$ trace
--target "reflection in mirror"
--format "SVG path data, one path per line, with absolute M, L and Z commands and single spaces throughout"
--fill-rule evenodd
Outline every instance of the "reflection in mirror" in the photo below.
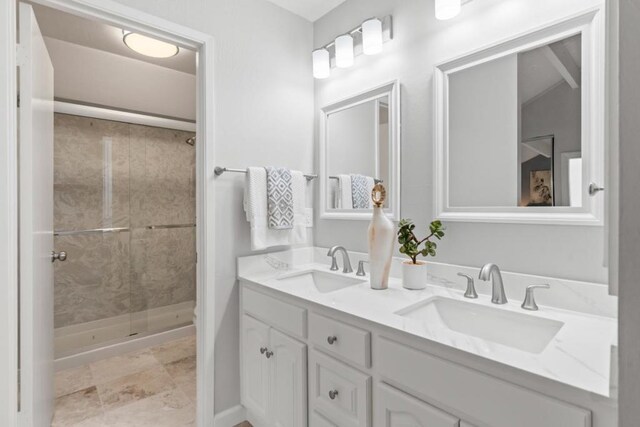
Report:
M 581 207 L 584 193 L 582 179 L 581 90 L 582 48 L 581 35 L 577 34 L 539 47 L 502 56 L 449 74 L 449 206 L 454 207 L 553 207 L 558 206 Z
M 386 95 L 328 114 L 326 120 L 326 145 L 328 184 L 327 207 L 333 210 L 372 209 L 371 192 L 376 182 L 388 182 L 390 150 L 389 141 L 389 96 Z

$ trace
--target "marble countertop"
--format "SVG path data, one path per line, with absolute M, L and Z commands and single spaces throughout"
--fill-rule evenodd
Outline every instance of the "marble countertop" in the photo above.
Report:
M 297 253 L 289 251 L 280 256 L 276 253 L 240 258 L 238 262 L 238 271 L 240 279 L 336 310 L 477 356 L 507 365 L 527 372 L 603 396 L 610 398 L 611 346 L 617 345 L 617 322 L 615 318 L 540 305 L 540 310 L 535 312 L 524 311 L 520 306 L 521 301 L 510 300 L 507 304 L 498 306 L 490 302 L 490 296 L 481 294 L 476 300 L 464 298 L 462 290 L 445 287 L 432 277 L 424 290 L 408 290 L 403 288 L 399 278 L 391 276 L 388 290 L 372 290 L 367 282 L 348 287 L 329 293 L 321 293 L 311 285 L 305 285 L 295 281 L 281 281 L 277 279 L 308 270 L 319 270 L 329 272 L 328 265 L 316 261 L 313 256 L 301 251 Z M 532 353 L 454 331 L 441 324 L 412 320 L 395 313 L 401 310 L 434 297 L 443 297 L 540 318 L 556 320 L 564 324 L 541 353 Z M 332 274 L 362 279 L 353 273 L 347 274 L 337 272 Z

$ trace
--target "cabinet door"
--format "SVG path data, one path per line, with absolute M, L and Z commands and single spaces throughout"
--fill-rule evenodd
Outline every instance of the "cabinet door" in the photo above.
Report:
M 307 346 L 271 328 L 270 333 L 270 344 L 269 348 L 273 353 L 271 360 L 271 419 L 274 427 L 302 427 L 307 425 Z
M 253 415 L 261 419 L 267 419 L 268 412 L 269 390 L 269 367 L 270 363 L 265 354 L 260 351 L 268 347 L 269 333 L 269 327 L 251 317 L 243 315 L 242 340 L 242 403 Z
M 459 419 L 398 390 L 381 383 L 377 387 L 375 411 L 375 427 L 459 427 Z

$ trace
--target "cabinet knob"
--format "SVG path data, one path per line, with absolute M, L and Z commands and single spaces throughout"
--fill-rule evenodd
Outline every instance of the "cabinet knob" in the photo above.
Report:
M 327 338 L 327 342 L 331 345 L 332 345 L 338 340 L 336 336 L 330 336 Z
M 331 400 L 335 400 L 338 395 L 338 390 L 332 390 L 330 391 L 329 392 L 329 396 Z
M 265 354 L 265 355 L 268 359 L 272 357 L 274 355 L 273 351 L 267 351 Z
M 267 352 L 268 349 L 265 347 L 261 347 L 260 349 L 260 353 L 262 354 L 266 354 L 264 353 Z

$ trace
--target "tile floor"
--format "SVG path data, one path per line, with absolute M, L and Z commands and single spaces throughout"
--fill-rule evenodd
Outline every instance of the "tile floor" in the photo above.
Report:
M 145 426 L 164 427 L 195 426 L 196 398 L 196 346 L 195 337 L 191 336 L 135 352 L 95 362 L 87 365 L 58 372 L 55 379 L 56 391 L 56 400 L 53 427 L 141 427 Z

